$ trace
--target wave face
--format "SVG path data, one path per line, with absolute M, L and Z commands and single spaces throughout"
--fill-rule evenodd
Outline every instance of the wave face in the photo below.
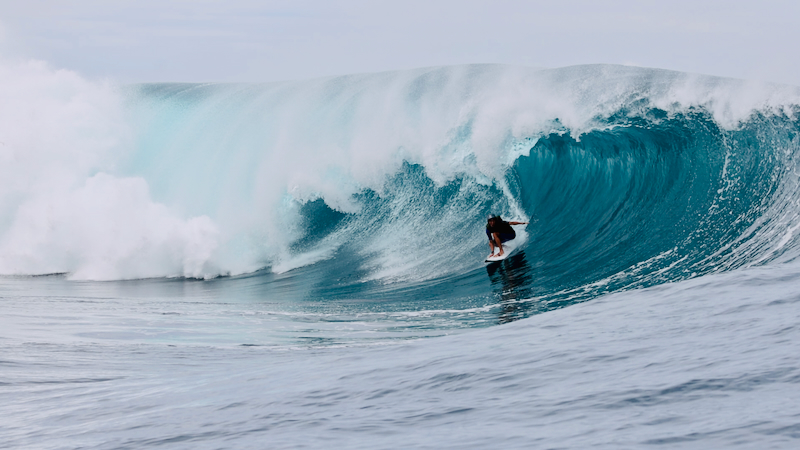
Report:
M 259 85 L 152 84 L 121 87 L 88 82 L 75 74 L 31 63 L 0 66 L 0 259 L 0 416 L 4 418 L 0 439 L 12 448 L 161 448 L 243 448 L 394 448 L 402 435 L 405 448 L 532 448 L 639 448 L 661 443 L 692 448 L 781 448 L 797 437 L 800 369 L 795 363 L 800 346 L 797 323 L 800 239 L 800 89 L 631 67 L 589 66 L 539 70 L 492 66 L 464 66 Z M 488 248 L 483 228 L 488 213 L 531 223 L 518 229 L 521 250 L 502 263 L 484 266 Z
M 393 299 L 400 309 L 412 309 L 419 298 L 444 307 L 481 307 L 498 296 L 507 306 L 504 321 L 615 291 L 681 280 L 740 267 L 793 260 L 798 256 L 800 89 L 642 68 L 598 65 L 539 70 L 489 65 L 449 67 L 268 84 L 147 84 L 118 88 L 86 82 L 73 74 L 28 63 L 3 69 L 4 90 L 14 92 L 23 112 L 3 105 L 2 190 L 0 194 L 0 274 L 66 273 L 70 279 L 104 280 L 164 277 L 223 278 L 222 283 L 257 285 L 285 296 L 308 299 Z M 483 267 L 488 248 L 482 226 L 490 213 L 531 223 L 517 231 L 524 248 L 503 264 Z

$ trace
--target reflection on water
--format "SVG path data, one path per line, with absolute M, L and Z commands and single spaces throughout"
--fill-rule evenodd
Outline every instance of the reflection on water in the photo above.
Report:
M 500 301 L 499 323 L 503 324 L 524 318 L 532 314 L 529 310 L 533 305 L 528 300 L 535 296 L 532 287 L 532 269 L 526 258 L 524 250 L 502 261 L 491 263 L 486 266 L 487 273 L 490 279 L 492 286 L 499 295 Z

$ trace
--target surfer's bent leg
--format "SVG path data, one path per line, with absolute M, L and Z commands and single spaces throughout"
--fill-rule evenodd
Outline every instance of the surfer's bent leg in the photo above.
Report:
M 500 233 L 494 232 L 496 233 L 492 233 L 493 240 L 499 249 L 498 256 L 503 255 L 504 251 L 502 243 L 512 240 L 516 237 L 516 233 Z
M 497 256 L 503 255 L 504 251 L 502 244 L 501 233 L 496 232 L 492 234 L 493 241 L 499 250 Z

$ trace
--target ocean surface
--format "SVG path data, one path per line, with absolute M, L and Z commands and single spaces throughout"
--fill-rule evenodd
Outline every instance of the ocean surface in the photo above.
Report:
M 263 84 L 115 84 L 92 81 L 39 62 L 0 65 L 0 164 L 0 449 L 512 448 L 798 448 L 800 438 L 800 88 L 637 67 L 594 65 L 541 69 L 491 65 L 456 66 Z M 490 214 L 530 224 L 516 226 L 519 250 L 503 262 L 486 265 L 485 221 Z

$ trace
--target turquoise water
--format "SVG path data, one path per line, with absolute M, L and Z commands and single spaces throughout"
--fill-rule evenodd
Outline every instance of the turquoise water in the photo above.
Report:
M 581 66 L 547 70 L 492 66 L 461 66 L 268 84 L 152 84 L 120 87 L 102 86 L 44 71 L 49 88 L 30 91 L 32 113 L 7 128 L 0 207 L 1 415 L 8 418 L 0 431 L 7 448 L 317 448 L 568 447 L 793 448 L 797 437 L 796 294 L 799 210 L 800 92 L 796 88 L 621 66 Z M 531 223 L 517 228 L 521 249 L 503 263 L 484 265 L 488 249 L 483 227 L 488 214 Z

